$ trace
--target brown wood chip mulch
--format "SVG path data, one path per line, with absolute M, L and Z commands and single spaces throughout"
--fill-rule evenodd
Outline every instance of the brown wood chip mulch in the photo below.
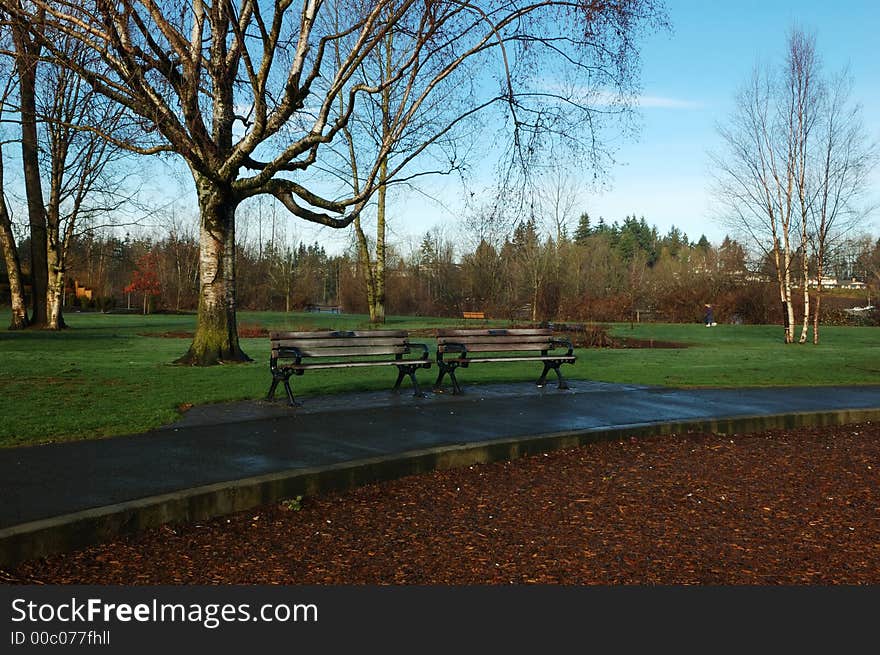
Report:
M 276 505 L 196 525 L 165 527 L 71 554 L 29 562 L 0 575 L 0 580 L 13 583 L 146 584 L 510 584 L 533 583 L 592 584 L 880 584 L 880 427 L 876 423 L 734 436 L 695 434 L 614 441 L 507 462 L 432 473 L 364 487 L 350 492 L 303 499 L 301 510 Z

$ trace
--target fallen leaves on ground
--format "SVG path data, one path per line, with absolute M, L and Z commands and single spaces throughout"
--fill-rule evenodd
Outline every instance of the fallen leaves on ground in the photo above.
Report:
M 743 435 L 688 434 L 612 441 L 505 462 L 437 472 L 370 485 L 348 492 L 303 498 L 296 512 L 282 503 L 198 524 L 168 526 L 68 554 L 27 562 L 0 575 L 0 582 L 52 584 L 542 584 L 880 584 L 880 426 L 868 423 Z

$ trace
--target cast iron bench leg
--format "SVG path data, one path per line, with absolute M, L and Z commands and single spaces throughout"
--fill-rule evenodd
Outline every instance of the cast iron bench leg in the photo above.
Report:
M 416 378 L 415 367 L 409 367 L 408 374 L 412 382 L 413 390 L 414 391 L 413 396 L 416 397 L 423 397 Z
M 441 388 L 442 381 L 446 374 L 445 367 L 441 364 L 438 376 L 433 386 L 434 391 L 438 392 L 442 391 L 442 386 Z
M 266 399 L 268 401 L 274 401 L 274 394 L 278 384 L 280 378 L 273 377 Z
M 454 364 L 449 371 L 449 375 L 453 385 L 453 395 L 459 395 L 463 393 L 456 376 L 455 371 L 456 366 Z
M 563 377 L 561 373 L 561 362 L 557 362 L 554 368 L 556 374 L 558 378 L 558 389 L 565 390 L 569 389 L 567 382 Z
M 420 365 L 398 365 L 398 376 L 392 391 L 398 392 L 403 378 L 408 375 L 411 380 L 414 393 L 414 397 L 423 397 L 418 384 L 416 376 L 416 370 Z
M 547 373 L 548 373 L 551 367 L 550 363 L 545 361 L 543 364 L 543 370 L 539 378 L 536 382 L 536 386 L 541 387 L 545 386 L 546 382 Z
M 561 373 L 560 369 L 563 362 L 555 361 L 545 361 L 542 373 L 536 384 L 539 387 L 544 387 L 546 383 L 546 379 L 547 375 L 551 369 L 554 371 L 558 379 L 558 389 L 562 390 L 566 390 L 570 388 Z
M 441 383 L 445 375 L 448 374 L 452 383 L 453 389 L 453 395 L 462 394 L 462 390 L 456 378 L 455 371 L 458 365 L 457 363 L 438 362 L 440 370 L 438 377 L 434 385 L 434 392 L 442 393 Z
M 398 375 L 395 383 L 392 390 L 398 392 L 400 388 L 401 383 L 405 375 L 404 367 L 398 365 Z
M 289 376 L 283 379 L 285 390 L 288 400 L 288 405 L 294 407 L 300 406 L 300 403 L 296 402 L 294 397 L 292 391 L 289 381 Z

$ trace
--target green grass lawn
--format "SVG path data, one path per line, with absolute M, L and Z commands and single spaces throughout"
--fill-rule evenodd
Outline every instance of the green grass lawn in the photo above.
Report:
M 267 337 L 242 339 L 244 349 L 255 361 L 245 364 L 198 368 L 170 364 L 187 349 L 190 340 L 160 335 L 194 330 L 195 316 L 94 314 L 71 314 L 66 317 L 71 329 L 61 333 L 0 331 L 0 447 L 140 432 L 174 421 L 183 406 L 263 397 L 269 385 Z M 725 326 L 638 324 L 634 329 L 622 324 L 613 326 L 614 335 L 689 344 L 687 349 L 579 349 L 577 364 L 562 368 L 568 378 L 615 382 L 680 386 L 726 386 L 854 384 L 880 384 L 880 328 L 825 328 L 822 345 L 782 345 L 778 326 Z M 350 390 L 373 390 L 391 387 L 395 371 L 379 367 L 315 371 L 293 380 L 297 397 Z M 367 316 L 296 313 L 239 313 L 240 327 L 262 326 L 270 329 L 361 328 L 368 326 Z M 534 363 L 475 366 L 460 373 L 461 384 L 532 380 L 541 369 Z M 460 319 L 390 317 L 385 327 L 418 330 L 463 324 Z M 418 374 L 426 388 L 432 382 L 437 368 Z M 9 314 L 0 310 L 0 325 L 8 326 Z M 430 337 L 415 337 L 433 347 Z

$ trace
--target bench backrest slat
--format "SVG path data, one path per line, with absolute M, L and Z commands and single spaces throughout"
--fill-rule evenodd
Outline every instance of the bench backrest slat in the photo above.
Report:
M 308 346 L 298 348 L 301 355 L 305 357 L 362 357 L 384 355 L 392 355 L 405 354 L 409 352 L 409 348 L 405 345 L 397 346 L 357 347 L 341 347 L 337 348 L 327 347 L 315 348 Z M 282 356 L 290 357 L 294 355 L 293 351 L 282 348 L 273 348 L 272 352 L 273 356 Z
M 409 354 L 408 331 L 376 330 L 336 331 L 325 330 L 314 332 L 284 332 L 278 331 L 270 333 L 272 358 L 286 358 L 295 357 L 298 352 L 301 356 L 310 358 L 396 356 Z
M 549 343 L 550 338 L 546 335 L 520 335 L 498 336 L 486 336 L 464 336 L 438 337 L 438 344 L 449 343 L 475 344 L 480 343 L 508 344 L 517 343 Z
M 483 328 L 479 329 L 442 329 L 437 332 L 438 353 L 457 352 L 457 348 L 447 347 L 447 344 L 461 344 L 465 346 L 468 352 L 482 352 L 544 351 L 552 349 L 553 330 L 548 328 Z
M 482 329 L 440 329 L 436 332 L 438 337 L 469 336 L 488 336 L 492 337 L 511 336 L 545 336 L 550 337 L 553 333 L 551 329 L 545 328 L 484 328 Z
M 268 334 L 271 340 L 288 339 L 314 339 L 364 337 L 376 337 L 391 338 L 393 337 L 405 339 L 408 337 L 408 332 L 404 330 L 366 330 L 344 331 L 328 331 L 301 332 L 279 331 L 272 331 Z
M 371 347 L 394 346 L 406 346 L 406 339 L 396 338 L 365 337 L 363 338 L 337 338 L 315 339 L 276 339 L 271 342 L 272 347 L 291 347 L 312 349 L 350 347 L 356 348 Z

